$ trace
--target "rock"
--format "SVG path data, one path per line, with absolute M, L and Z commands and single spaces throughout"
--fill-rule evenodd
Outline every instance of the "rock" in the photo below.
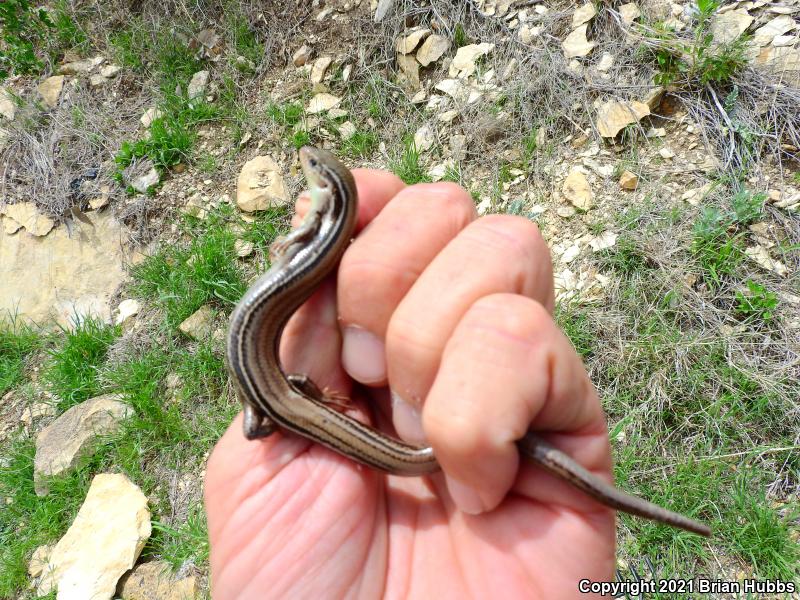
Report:
M 343 67 L 341 76 L 342 80 L 343 83 L 347 83 L 350 79 L 351 74 L 353 69 L 353 65 L 352 64 L 348 64 Z
M 674 158 L 675 154 L 669 147 L 663 147 L 658 152 L 661 157 L 667 160 Z
M 333 56 L 323 56 L 315 60 L 310 73 L 310 80 L 314 83 L 321 83 L 327 70 L 333 61 Z
M 244 164 L 238 179 L 237 186 L 237 204 L 242 211 L 251 212 L 267 209 L 271 207 L 285 206 L 289 201 L 289 197 L 285 182 L 281 174 L 279 165 L 269 156 L 257 156 Z
M 31 425 L 34 421 L 44 417 L 54 417 L 57 413 L 57 408 L 52 404 L 45 402 L 35 402 L 24 409 L 19 420 L 26 425 Z
M 93 88 L 101 87 L 108 83 L 108 79 L 99 74 L 92 74 L 89 79 L 90 86 Z
M 424 152 L 430 149 L 433 145 L 435 141 L 435 132 L 429 124 L 425 124 L 416 131 L 414 135 L 414 141 L 416 150 L 420 152 Z
M 236 239 L 234 244 L 234 248 L 238 257 L 243 258 L 253 254 L 254 246 L 253 242 L 248 241 L 240 239 Z
M 141 193 L 146 193 L 149 188 L 158 184 L 160 180 L 160 176 L 155 167 L 151 167 L 146 173 L 133 179 L 130 184 L 135 190 Z
M 123 324 L 134 316 L 138 314 L 141 309 L 140 304 L 136 299 L 126 299 L 119 303 L 117 316 L 115 320 L 115 324 L 119 325 Z
M 68 75 L 87 74 L 102 63 L 105 60 L 103 56 L 96 56 L 95 58 L 69 62 L 60 66 L 58 70 L 58 74 L 63 75 Z
M 754 19 L 746 10 L 732 10 L 721 14 L 719 13 L 714 14 L 711 19 L 710 30 L 713 36 L 713 40 L 715 45 L 730 43 L 739 37 L 752 23 Z
M 292 59 L 293 63 L 295 67 L 299 67 L 304 66 L 311 57 L 313 53 L 313 51 L 309 46 L 304 44 L 293 54 Z
M 581 169 L 577 167 L 573 167 L 570 171 L 564 182 L 562 189 L 563 196 L 576 208 L 583 211 L 589 210 L 593 205 L 593 195 L 588 181 Z
M 62 474 L 70 470 L 82 459 L 93 454 L 99 437 L 115 432 L 119 427 L 121 421 L 133 414 L 133 409 L 127 404 L 121 401 L 119 395 L 108 394 L 85 401 L 69 409 L 38 434 L 36 441 L 36 449 L 34 461 L 34 487 L 38 496 L 47 495 L 49 490 L 46 478 Z
M 65 227 L 59 227 L 43 238 L 21 235 L 10 236 L 0 230 L 0 279 L 2 286 L 0 297 L 0 312 L 17 311 L 22 318 L 44 323 L 54 318 L 63 326 L 71 328 L 73 318 L 93 314 L 106 321 L 110 320 L 109 300 L 127 276 L 123 265 L 125 248 L 120 225 L 109 212 L 93 215 L 94 227 L 81 226 L 79 235 L 70 235 Z
M 760 266 L 767 270 L 772 271 L 782 277 L 786 277 L 788 274 L 788 268 L 780 261 L 771 258 L 767 249 L 760 245 L 757 245 L 745 248 L 745 254 Z
M 607 52 L 604 52 L 597 64 L 596 68 L 599 72 L 604 73 L 608 72 L 613 65 L 614 61 L 614 56 Z
M 197 593 L 197 584 L 194 577 L 177 578 L 172 572 L 170 567 L 166 562 L 154 561 L 137 565 L 127 574 L 121 578 L 119 587 L 121 600 L 194 600 Z
M 596 45 L 594 42 L 588 42 L 586 35 L 588 26 L 584 24 L 574 30 L 566 37 L 562 43 L 565 58 L 569 59 L 588 55 Z
M 100 69 L 100 75 L 105 78 L 108 79 L 114 78 L 121 71 L 121 67 L 115 64 L 111 64 L 104 67 Z
M 401 54 L 408 54 L 414 51 L 422 40 L 431 33 L 430 29 L 422 29 L 414 30 L 397 40 L 395 47 L 396 51 Z
M 781 76 L 788 81 L 792 81 L 796 84 L 800 84 L 800 49 L 789 47 L 779 47 L 771 46 L 763 49 L 756 59 L 756 63 L 763 65 L 769 68 L 775 76 Z
M 508 63 L 504 69 L 501 78 L 504 81 L 508 81 L 514 74 L 519 66 L 519 62 L 516 58 L 512 58 Z
M 619 181 L 619 185 L 621 189 L 626 190 L 635 190 L 638 185 L 638 176 L 630 171 L 626 170 L 621 175 Z
M 472 44 L 464 46 L 458 49 L 449 68 L 449 76 L 464 78 L 468 77 L 474 73 L 477 67 L 476 63 L 479 58 L 488 54 L 494 49 L 495 44 L 489 43 L 483 43 L 479 44 Z
M 340 108 L 333 108 L 328 111 L 328 117 L 332 119 L 337 119 L 348 115 L 348 111 Z
M 650 111 L 656 111 L 661 104 L 665 93 L 665 88 L 662 86 L 656 86 L 648 91 L 648 92 L 643 99 L 643 103 L 647 105 Z
M 764 46 L 773 42 L 774 38 L 798 27 L 791 16 L 787 15 L 781 15 L 774 18 L 756 30 L 753 35 L 753 42 L 759 46 Z
M 637 101 L 629 101 L 611 100 L 606 102 L 598 109 L 597 120 L 596 124 L 599 132 L 602 137 L 614 138 L 620 131 L 628 125 L 638 122 L 642 118 L 650 114 L 650 110 L 647 105 Z
M 780 47 L 791 46 L 800 41 L 797 35 L 779 35 L 772 39 L 771 45 L 775 47 Z
M 36 236 L 45 236 L 52 230 L 55 224 L 53 220 L 39 212 L 39 211 L 33 202 L 23 202 L 6 206 L 0 210 L 0 214 L 5 215 L 6 219 L 11 220 L 19 226 L 10 231 L 7 224 L 6 233 L 12 233 L 22 227 L 30 234 Z
M 49 77 L 37 86 L 38 92 L 46 104 L 50 108 L 54 108 L 57 106 L 59 97 L 63 88 L 65 76 L 58 75 Z
M 143 114 L 140 120 L 141 125 L 146 128 L 150 126 L 155 120 L 163 117 L 163 112 L 159 109 L 155 107 L 151 107 L 146 110 Z
M 641 12 L 637 4 L 633 3 L 629 3 L 618 6 L 618 9 L 623 23 L 628 26 L 632 25 L 634 20 L 641 16 Z
M 595 6 L 591 3 L 587 3 L 577 8 L 576 8 L 573 14 L 571 28 L 574 29 L 590 21 L 597 13 Z
M 203 305 L 179 325 L 179 330 L 190 338 L 200 341 L 208 338 L 212 331 L 214 314 L 212 308 L 208 305 Z
M 93 210 L 97 210 L 104 207 L 108 204 L 110 199 L 111 188 L 108 184 L 104 184 L 100 186 L 99 195 L 92 197 L 89 201 L 89 207 Z
M 341 98 L 328 93 L 319 93 L 312 97 L 306 110 L 307 114 L 318 114 L 326 111 L 336 106 L 341 102 Z
M 11 121 L 15 118 L 17 106 L 12 97 L 11 93 L 6 88 L 0 88 L 0 117 L 4 118 Z
M 437 34 L 433 34 L 428 37 L 417 52 L 416 57 L 417 61 L 423 66 L 427 66 L 436 61 L 448 51 L 450 46 L 450 41 L 447 37 Z
M 49 544 L 37 547 L 34 551 L 28 565 L 28 574 L 33 578 L 37 578 L 42 574 L 52 552 L 54 546 Z
M 350 121 L 346 121 L 338 126 L 340 136 L 344 140 L 351 138 L 357 131 L 356 126 Z
M 645 134 L 647 138 L 657 138 L 666 136 L 666 129 L 662 127 L 663 128 L 650 128 Z
M 421 87 L 421 83 L 419 75 L 419 71 L 420 65 L 413 55 L 398 54 L 396 59 L 404 80 L 407 82 L 409 87 L 413 90 L 419 90 Z
M 530 44 L 541 32 L 542 26 L 531 26 L 527 24 L 523 24 L 520 28 L 518 34 L 519 40 L 524 44 Z
M 195 99 L 204 95 L 211 74 L 206 69 L 195 73 L 192 77 L 187 88 L 187 95 L 189 99 Z
M 37 596 L 45 595 L 58 588 L 58 600 L 109 600 L 113 597 L 119 577 L 134 565 L 151 532 L 150 513 L 147 507 L 147 499 L 138 487 L 122 474 L 99 474 L 94 477 L 85 500 L 69 530 L 54 547 L 37 588 Z

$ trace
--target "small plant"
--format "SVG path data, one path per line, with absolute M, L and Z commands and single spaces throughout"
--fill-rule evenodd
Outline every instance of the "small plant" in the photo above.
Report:
M 290 142 L 294 148 L 299 149 L 303 147 L 311 144 L 312 140 L 311 133 L 304 129 L 296 129 L 290 137 Z
M 303 114 L 303 108 L 301 104 L 297 103 L 288 103 L 283 105 L 272 103 L 267 106 L 267 116 L 279 125 L 292 127 L 298 124 L 302 118 Z
M 692 251 L 703 269 L 708 274 L 710 282 L 717 286 L 721 283 L 721 277 L 734 274 L 735 269 L 742 260 L 743 254 L 739 240 L 739 236 L 728 236 L 728 229 L 732 223 L 731 216 L 713 207 L 707 207 L 701 215 L 694 228 L 694 239 L 692 245 Z
M 537 151 L 537 147 L 538 145 L 537 140 L 539 129 L 537 128 L 532 128 L 522 139 L 522 164 L 525 171 L 530 169 Z
M 0 396 L 22 381 L 25 358 L 41 346 L 41 340 L 39 336 L 34 330 L 12 318 L 10 322 L 3 319 L 0 323 Z
M 358 130 L 342 142 L 342 150 L 343 154 L 356 158 L 365 158 L 372 154 L 378 144 L 378 138 L 375 132 Z
M 42 66 L 42 60 L 36 55 L 35 46 L 40 46 L 54 25 L 47 11 L 42 8 L 33 8 L 29 0 L 4 0 L 0 5 L 0 82 L 14 73 L 21 74 L 29 74 L 38 72 Z
M 778 299 L 776 294 L 768 290 L 762 285 L 749 279 L 746 283 L 750 294 L 745 294 L 739 291 L 736 292 L 737 308 L 738 313 L 747 321 L 753 321 L 758 320 L 768 323 L 773 319 L 775 310 L 778 303 Z
M 754 194 L 746 190 L 741 190 L 732 197 L 731 202 L 733 214 L 732 215 L 734 222 L 739 225 L 746 226 L 758 220 L 762 215 L 764 203 L 767 196 L 763 193 L 758 193 Z
M 454 42 L 457 48 L 465 46 L 469 43 L 469 39 L 464 28 L 462 23 L 457 23 L 454 30 Z
M 430 182 L 431 180 L 420 164 L 420 154 L 413 140 L 407 140 L 401 154 L 393 159 L 390 164 L 390 169 L 408 185 L 423 182 Z

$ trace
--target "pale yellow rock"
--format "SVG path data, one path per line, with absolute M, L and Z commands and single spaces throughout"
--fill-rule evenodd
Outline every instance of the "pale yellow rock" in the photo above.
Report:
M 120 396 L 113 394 L 105 394 L 85 401 L 70 408 L 37 435 L 34 463 L 34 485 L 37 495 L 43 496 L 49 492 L 46 478 L 62 474 L 71 469 L 83 458 L 91 455 L 95 450 L 98 437 L 116 431 L 121 421 L 132 414 L 132 408 L 121 400 Z
M 605 51 L 598 62 L 596 67 L 599 72 L 604 73 L 608 72 L 613 65 L 614 61 L 614 56 Z
M 310 80 L 314 83 L 319 83 L 323 81 L 326 71 L 333 61 L 333 56 L 324 56 L 316 59 L 313 64 L 310 75 Z
M 37 86 L 37 90 L 47 106 L 53 108 L 57 106 L 59 97 L 63 88 L 65 78 L 61 75 L 56 75 L 48 78 Z
M 639 121 L 645 116 L 650 115 L 650 109 L 646 104 L 636 101 L 629 101 L 611 100 L 604 103 L 598 110 L 596 125 L 601 136 L 606 137 L 613 138 L 626 126 Z
M 53 549 L 53 545 L 48 544 L 37 547 L 34 551 L 29 562 L 28 569 L 28 573 L 31 577 L 35 578 L 40 576 L 46 567 Z
M 122 325 L 140 312 L 141 308 L 139 301 L 135 299 L 126 299 L 121 301 L 118 307 L 115 322 L 118 325 Z
M 69 75 L 84 74 L 91 71 L 105 60 L 103 56 L 96 56 L 95 58 L 69 62 L 60 66 L 58 70 L 58 74 L 63 75 Z
M 179 579 L 173 574 L 168 564 L 160 561 L 153 561 L 135 566 L 130 573 L 124 576 L 120 582 L 120 600 L 193 600 L 197 593 L 197 585 L 195 577 L 186 577 Z
M 140 120 L 141 125 L 146 128 L 151 126 L 152 122 L 159 118 L 163 117 L 163 112 L 159 109 L 155 107 L 151 107 L 146 110 L 143 114 Z
M 151 532 L 150 513 L 145 495 L 123 474 L 99 474 L 94 477 L 85 500 L 71 526 L 54 548 L 37 588 L 37 595 L 42 596 L 58 588 L 58 600 L 110 600 L 113 596 L 119 578 L 134 565 Z
M 726 44 L 733 41 L 746 31 L 752 23 L 754 19 L 747 11 L 741 10 L 732 10 L 721 14 L 717 13 L 712 17 L 711 22 L 710 30 L 713 36 L 714 44 Z
M 793 18 L 788 15 L 781 15 L 772 19 L 755 31 L 753 35 L 753 42 L 759 46 L 764 46 L 771 43 L 775 37 L 782 35 L 791 30 L 795 29 L 797 26 Z
M 252 212 L 285 205 L 289 202 L 289 194 L 278 164 L 270 156 L 258 156 L 245 163 L 238 177 L 236 202 L 240 209 L 246 212 Z
M 17 107 L 16 104 L 12 98 L 11 94 L 6 88 L 0 88 L 0 117 L 4 118 L 8 120 L 13 120 L 16 114 Z
M 650 111 L 656 111 L 659 107 L 663 99 L 665 92 L 665 88 L 662 86 L 656 86 L 648 91 L 648 92 L 643 99 L 643 103 L 647 105 Z
M 634 173 L 630 171 L 626 170 L 621 175 L 619 181 L 620 188 L 624 190 L 635 190 L 638 185 L 638 176 Z
M 636 3 L 625 3 L 627 4 L 620 5 L 618 9 L 622 20 L 624 24 L 630 26 L 634 20 L 641 16 L 641 11 Z
M 49 233 L 54 227 L 54 221 L 45 215 L 41 214 L 33 202 L 23 202 L 12 205 L 8 205 L 4 208 L 0 209 L 7 218 L 11 219 L 17 223 L 29 233 L 36 236 L 43 236 Z
M 480 44 L 472 44 L 464 46 L 458 49 L 449 69 L 449 76 L 465 78 L 473 74 L 477 67 L 477 59 L 488 54 L 495 48 L 495 44 L 491 43 L 482 43 Z
M 573 14 L 571 27 L 574 29 L 590 21 L 597 13 L 596 9 L 593 3 L 587 3 L 577 8 L 576 8 Z
M 408 54 L 414 51 L 422 40 L 431 33 L 429 29 L 418 29 L 420 30 L 413 31 L 398 39 L 395 46 L 396 51 L 401 54 Z
M 419 75 L 419 70 L 420 66 L 415 57 L 409 54 L 398 54 L 396 59 L 401 72 L 405 80 L 411 89 L 415 91 L 421 89 L 421 83 Z
M 293 54 L 292 59 L 294 66 L 299 67 L 304 66 L 310 58 L 313 52 L 311 48 L 307 45 L 303 45 Z
M 589 42 L 586 35 L 588 26 L 584 24 L 575 29 L 566 37 L 562 43 L 565 58 L 569 59 L 579 57 L 587 56 L 596 45 L 594 42 Z
M 198 341 L 206 339 L 209 337 L 212 331 L 214 314 L 213 309 L 208 305 L 203 305 L 179 325 L 179 330 L 186 335 Z
M 447 37 L 437 34 L 431 34 L 425 41 L 417 52 L 416 57 L 417 61 L 423 66 L 427 66 L 436 61 L 447 52 L 450 46 L 450 41 Z
M 357 129 L 355 125 L 350 121 L 346 121 L 338 126 L 339 133 L 342 139 L 346 140 L 350 138 L 357 133 Z
M 321 92 L 312 97 L 306 110 L 307 114 L 319 114 L 337 106 L 341 101 L 341 97 L 335 96 L 329 93 Z
M 420 152 L 424 152 L 430 149 L 433 145 L 435 141 L 435 132 L 430 124 L 425 124 L 416 131 L 414 135 L 414 141 L 416 150 Z
M 593 194 L 588 181 L 584 173 L 577 167 L 573 167 L 570 171 L 564 182 L 562 189 L 563 196 L 576 208 L 583 211 L 589 210 L 593 205 Z
M 760 245 L 745 248 L 745 254 L 764 269 L 772 271 L 782 277 L 786 277 L 788 274 L 788 269 L 786 265 L 770 256 L 767 249 Z
M 618 237 L 617 233 L 610 231 L 606 231 L 601 234 L 593 238 L 588 242 L 594 252 L 596 252 L 608 249 L 615 245 Z
M 66 227 L 55 228 L 45 237 L 0 233 L 0 279 L 2 286 L 0 297 L 0 312 L 18 310 L 21 317 L 45 324 L 52 320 L 66 327 L 71 327 L 75 316 L 81 318 L 91 314 L 108 321 L 111 315 L 109 301 L 127 275 L 123 265 L 125 246 L 120 225 L 109 212 L 92 214 L 93 227 L 79 223 L 73 228 L 71 237 Z
M 238 257 L 243 258 L 253 254 L 254 246 L 253 242 L 248 241 L 240 239 L 236 239 L 234 244 L 234 248 Z

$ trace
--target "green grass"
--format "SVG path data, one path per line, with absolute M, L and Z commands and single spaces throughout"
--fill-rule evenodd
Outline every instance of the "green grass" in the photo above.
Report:
M 764 286 L 749 279 L 746 283 L 749 293 L 736 292 L 737 308 L 739 314 L 748 322 L 758 322 L 769 323 L 773 319 L 778 303 L 778 298 L 776 294 L 770 291 Z
M 389 165 L 390 170 L 403 180 L 408 185 L 423 182 L 431 182 L 430 178 L 421 164 L 421 156 L 414 143 L 413 140 L 407 140 L 404 144 L 403 148 L 391 161 Z
M 13 318 L 0 320 L 0 396 L 21 383 L 24 379 L 24 370 L 26 358 L 41 347 L 42 339 L 39 333 L 31 327 Z
M 303 104 L 291 102 L 290 103 L 282 104 L 271 103 L 267 105 L 266 113 L 269 118 L 278 124 L 287 127 L 293 127 L 301 121 L 304 114 Z
M 54 346 L 48 350 L 49 358 L 42 376 L 49 390 L 59 398 L 58 407 L 61 411 L 103 392 L 103 387 L 98 376 L 98 368 L 103 362 L 109 347 L 119 335 L 120 327 L 107 325 L 99 320 L 87 318 L 72 330 L 62 328 Z
M 352 158 L 365 158 L 369 156 L 374 152 L 378 145 L 379 140 L 377 134 L 371 131 L 359 130 L 346 139 L 341 142 L 341 153 Z
M 131 269 L 136 282 L 132 289 L 137 295 L 151 301 L 165 311 L 167 325 L 174 329 L 185 319 L 206 303 L 211 303 L 219 307 L 232 307 L 243 294 L 246 288 L 242 273 L 236 266 L 235 237 L 227 228 L 223 227 L 224 216 L 212 213 L 209 218 L 208 226 L 197 223 L 192 227 L 190 220 L 187 233 L 193 237 L 188 247 L 166 246 Z

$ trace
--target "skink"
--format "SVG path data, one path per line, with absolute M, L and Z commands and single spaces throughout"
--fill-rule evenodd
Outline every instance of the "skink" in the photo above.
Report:
M 274 243 L 271 249 L 272 266 L 247 291 L 232 313 L 227 341 L 228 368 L 244 410 L 244 434 L 250 440 L 270 435 L 276 427 L 293 432 L 325 446 L 366 466 L 395 475 L 413 476 L 431 473 L 439 469 L 432 448 L 408 445 L 331 408 L 318 388 L 305 376 L 284 374 L 279 361 L 279 342 L 288 319 L 310 296 L 321 282 L 338 264 L 354 232 L 357 215 L 357 193 L 352 173 L 331 154 L 321 149 L 305 147 L 300 150 L 301 165 L 310 189 L 312 205 L 302 225 Z M 706 536 L 712 533 L 706 525 L 618 490 L 530 431 L 517 444 L 522 455 L 609 507 Z

